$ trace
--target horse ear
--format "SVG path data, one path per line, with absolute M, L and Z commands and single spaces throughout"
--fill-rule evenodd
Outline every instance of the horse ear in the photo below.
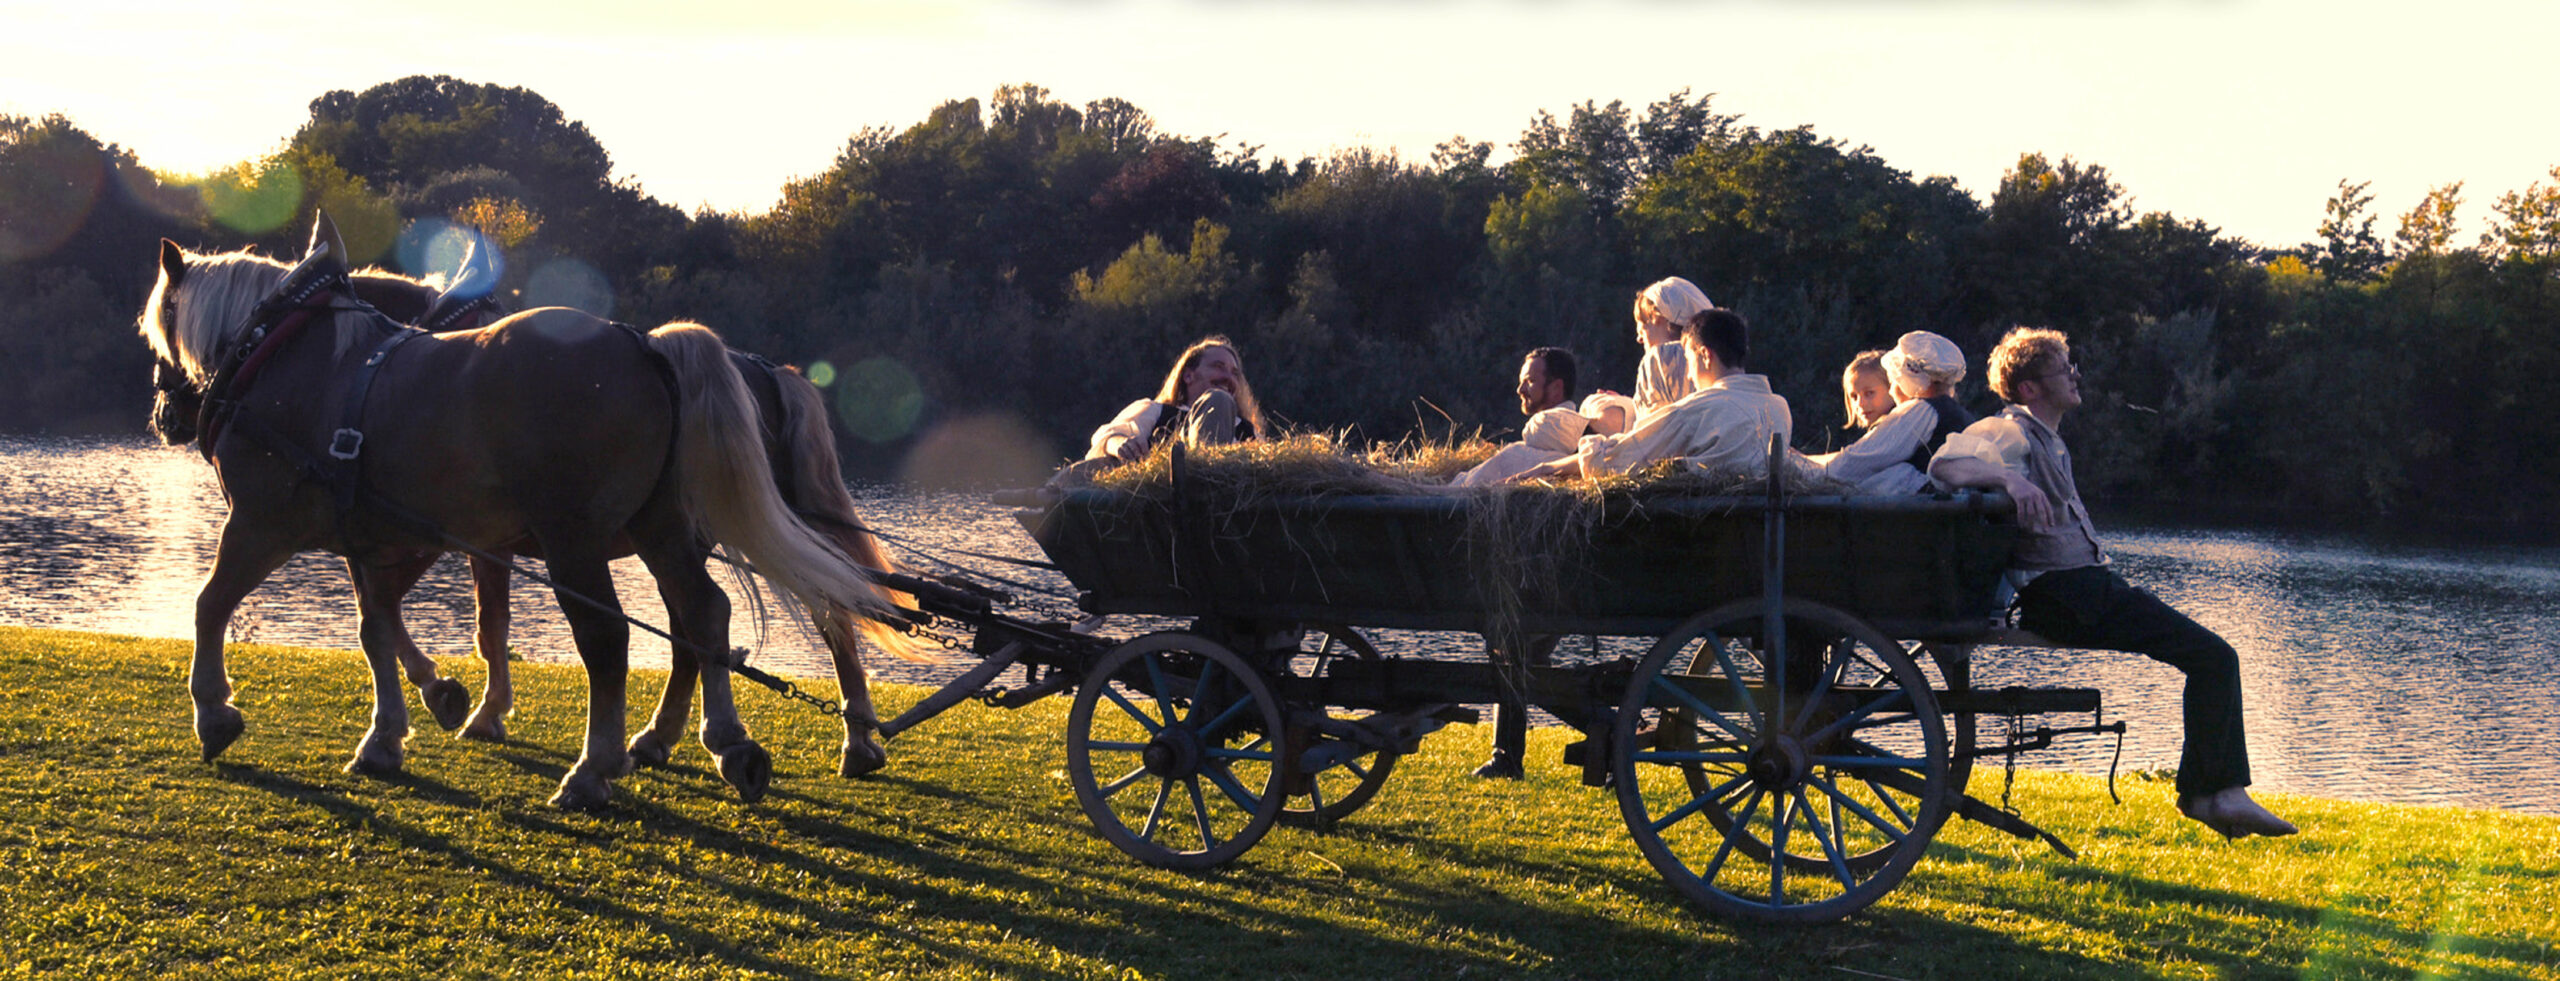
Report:
M 180 283 L 186 270 L 184 250 L 169 238 L 161 239 L 158 261 L 162 275 L 169 286 L 174 287 Z
M 333 221 L 323 212 L 319 212 L 316 216 L 310 244 L 306 252 L 306 261 L 314 257 L 325 255 L 344 263 L 347 256 L 347 249 Z

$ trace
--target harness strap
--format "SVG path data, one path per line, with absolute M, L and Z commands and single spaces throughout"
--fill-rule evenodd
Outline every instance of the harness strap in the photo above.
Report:
M 361 480 L 361 464 L 357 461 L 364 438 L 361 426 L 364 407 L 369 390 L 378 371 L 398 347 L 425 332 L 401 326 L 378 345 L 358 367 L 349 388 L 342 418 L 344 424 L 333 433 L 327 455 L 338 462 L 330 481 L 341 521 L 355 509 Z

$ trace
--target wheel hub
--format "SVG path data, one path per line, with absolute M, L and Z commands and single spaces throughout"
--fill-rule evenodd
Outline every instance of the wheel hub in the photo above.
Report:
M 1801 740 L 1794 736 L 1781 734 L 1770 739 L 1751 755 L 1748 767 L 1750 778 L 1759 787 L 1772 790 L 1791 788 L 1803 782 L 1811 772 L 1811 753 Z
M 1198 734 L 1187 726 L 1169 726 L 1157 732 L 1142 752 L 1142 764 L 1149 774 L 1161 777 L 1183 777 L 1197 773 L 1204 755 L 1204 745 Z

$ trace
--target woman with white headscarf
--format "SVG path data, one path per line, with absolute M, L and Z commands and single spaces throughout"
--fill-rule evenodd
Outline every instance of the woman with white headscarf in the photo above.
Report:
M 1931 488 L 1925 465 L 1949 434 L 1961 431 L 1975 419 L 1953 396 L 1953 387 L 1967 374 L 1963 353 L 1949 340 L 1928 331 L 1907 332 L 1881 360 L 1898 404 L 1857 442 L 1835 453 L 1812 457 L 1830 477 L 1856 485 L 1859 494 L 1910 494 Z
M 1681 327 L 1714 306 L 1700 288 L 1685 279 L 1674 275 L 1649 285 L 1635 298 L 1633 311 L 1639 340 L 1645 350 L 1638 374 L 1634 401 L 1639 412 L 1648 412 L 1694 393 L 1680 336 Z

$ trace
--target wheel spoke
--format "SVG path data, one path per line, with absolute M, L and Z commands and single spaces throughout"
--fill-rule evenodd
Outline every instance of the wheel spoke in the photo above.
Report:
M 1909 701 L 1908 693 L 1896 687 L 1881 697 L 1857 708 L 1830 723 L 1821 730 L 1807 738 L 1807 742 L 1820 743 L 1839 733 L 1861 719 L 1899 703 L 1907 705 Z
M 1815 764 L 1844 769 L 1869 769 L 1880 768 L 1926 770 L 1927 760 L 1918 758 L 1857 755 L 1848 756 L 1828 755 L 1815 755 L 1810 760 Z
M 1166 779 L 1160 783 L 1158 790 L 1145 818 L 1144 824 L 1138 836 L 1142 840 L 1153 841 L 1157 829 L 1159 828 L 1165 805 L 1169 798 L 1172 790 L 1172 779 Z
M 1204 759 L 1227 760 L 1274 761 L 1277 754 L 1268 750 L 1253 750 L 1248 748 L 1230 749 L 1212 747 L 1203 750 Z
M 1750 815 L 1755 811 L 1759 801 L 1765 793 L 1763 789 L 1754 787 L 1742 807 L 1738 809 L 1734 826 L 1721 836 L 1721 844 L 1705 868 L 1698 873 L 1698 877 L 1711 888 L 1725 862 L 1731 855 L 1740 836 L 1745 834 Z
M 1710 719 L 1741 741 L 1748 743 L 1755 737 L 1753 733 L 1739 726 L 1689 691 L 1683 686 L 1667 682 L 1659 675 L 1653 679 L 1655 688 L 1669 693 L 1677 701 L 1692 711 Z M 1745 698 L 1749 697 L 1746 691 Z
M 1887 821 L 1863 804 L 1837 788 L 1832 782 L 1816 778 L 1810 782 L 1832 799 L 1835 811 L 1843 806 L 1893 841 L 1899 843 L 1906 836 L 1908 816 L 1890 796 L 1878 788 L 1878 796 L 1906 823 L 1898 825 Z M 1835 827 L 1841 823 L 1835 813 L 1834 822 Z M 1873 781 L 1866 781 L 1873 788 Z
M 1160 723 L 1122 694 L 1116 687 L 1107 684 L 1101 688 L 1101 694 L 1109 699 L 1140 724 L 1143 729 L 1151 735 L 1161 731 L 1162 727 Z
M 1188 719 L 1196 722 L 1202 712 L 1212 703 L 1217 686 L 1213 683 L 1222 667 L 1216 660 L 1205 660 L 1202 664 L 1199 675 L 1193 682 L 1193 692 Z M 1215 729 L 1218 724 L 1214 721 L 1208 725 L 1196 727 L 1205 734 Z M 1232 714 L 1235 706 L 1231 706 L 1218 717 L 1222 720 Z M 1250 703 L 1249 701 L 1235 703 L 1239 706 Z
M 1787 841 L 1793 820 L 1788 798 L 1782 794 L 1773 794 L 1773 823 L 1770 845 L 1771 857 L 1769 864 L 1771 872 L 1769 897 L 1771 906 L 1783 906 L 1786 902 L 1785 879 L 1787 863 L 1784 859 Z
M 1885 787 L 1872 778 L 1861 775 L 1858 779 L 1868 787 L 1894 816 L 1899 827 L 1910 828 L 1914 822 L 1912 815 L 1901 806 L 1897 798 Z
M 1098 788 L 1099 795 L 1105 798 L 1115 796 L 1117 792 L 1132 784 L 1139 778 L 1147 774 L 1144 766 L 1140 765 L 1113 781 Z
M 1816 685 L 1806 698 L 1801 709 L 1788 726 L 1789 731 L 1800 730 L 1811 723 L 1812 718 L 1839 676 L 1845 671 L 1846 661 L 1838 656 L 1845 645 L 1850 648 L 1850 657 L 1855 658 L 1854 641 L 1848 638 L 1841 638 L 1833 641 L 1830 647 L 1830 656 L 1826 657 Z
M 1197 828 L 1201 838 L 1204 851 L 1215 848 L 1219 843 L 1212 829 L 1207 805 L 1196 775 L 1185 779 L 1190 799 L 1194 809 Z
M 1742 705 L 1745 713 L 1755 717 L 1762 732 L 1767 730 L 1769 721 L 1759 707 L 1758 702 L 1744 681 L 1742 673 L 1736 668 L 1720 637 L 1711 633 L 1706 638 L 1707 645 L 1714 651 L 1716 658 Z M 1752 738 L 1751 734 L 1736 732 L 1748 742 Z
M 1161 725 L 1171 725 L 1176 719 L 1176 713 L 1172 703 L 1171 695 L 1157 656 L 1151 654 L 1141 658 L 1145 666 L 1160 714 L 1157 718 Z M 1156 727 L 1150 726 L 1150 732 L 1155 731 Z
M 1119 752 L 1142 752 L 1149 744 L 1142 742 L 1091 740 L 1086 744 L 1090 750 L 1105 750 Z
M 1224 727 L 1255 706 L 1249 697 L 1238 701 L 1228 707 L 1204 726 L 1199 727 L 1198 731 L 1205 737 L 1223 730 Z M 1194 699 L 1194 717 L 1206 703 L 1206 699 Z
M 1665 764 L 1698 763 L 1748 763 L 1750 755 L 1747 751 L 1734 751 L 1656 750 L 1635 753 L 1631 755 L 1635 761 Z
M 1826 855 L 1834 873 L 1844 887 L 1855 888 L 1855 879 L 1847 866 L 1842 844 L 1835 841 L 1833 836 L 1838 834 L 1836 815 L 1831 829 L 1832 835 L 1825 835 L 1819 818 L 1814 816 L 1816 812 L 1800 787 L 1794 793 L 1798 814 L 1803 816 L 1807 824 L 1806 831 L 1814 836 Z

